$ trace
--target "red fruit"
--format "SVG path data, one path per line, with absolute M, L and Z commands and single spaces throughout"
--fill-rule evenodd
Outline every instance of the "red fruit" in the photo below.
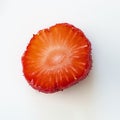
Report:
M 89 41 L 81 30 L 77 28 L 72 25 L 65 23 L 61 23 L 46 29 L 41 30 L 35 35 L 33 35 L 33 37 L 28 45 L 26 50 L 22 58 L 23 71 L 24 75 L 28 82 L 31 86 L 39 91 L 46 93 L 51 93 L 59 91 L 71 86 L 72 85 L 76 83 L 85 78 L 88 74 L 90 70 L 92 62 L 91 55 L 91 45 Z

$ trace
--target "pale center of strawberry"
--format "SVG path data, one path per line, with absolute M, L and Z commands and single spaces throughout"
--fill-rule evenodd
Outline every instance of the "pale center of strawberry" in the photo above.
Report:
M 66 58 L 66 51 L 60 50 L 61 49 L 57 50 L 54 50 L 50 52 L 47 58 L 47 60 L 46 60 L 48 65 L 51 66 L 56 66 L 62 64 L 63 64 Z

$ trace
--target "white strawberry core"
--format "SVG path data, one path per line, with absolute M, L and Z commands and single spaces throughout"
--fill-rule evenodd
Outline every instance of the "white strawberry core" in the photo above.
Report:
M 47 57 L 47 62 L 49 65 L 50 66 L 56 66 L 60 64 L 64 63 L 67 56 L 66 57 L 66 52 L 62 50 L 58 49 L 60 50 L 57 50 L 51 51 Z

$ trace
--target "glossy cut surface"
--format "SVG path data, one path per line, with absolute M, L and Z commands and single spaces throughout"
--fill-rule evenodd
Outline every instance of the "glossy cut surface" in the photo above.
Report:
M 92 63 L 91 56 L 91 45 L 89 41 L 81 30 L 68 23 L 59 23 L 47 29 L 40 30 L 37 34 L 32 37 L 22 58 L 23 69 L 24 75 L 30 85 L 34 88 L 42 92 L 49 93 L 51 93 L 59 91 L 71 86 L 72 85 L 78 82 L 86 77 L 89 72 Z

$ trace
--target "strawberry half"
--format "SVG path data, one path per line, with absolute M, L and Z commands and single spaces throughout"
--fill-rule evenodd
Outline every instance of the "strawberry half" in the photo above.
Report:
M 90 70 L 92 62 L 91 55 L 91 45 L 89 41 L 81 30 L 67 23 L 61 23 L 53 26 L 48 29 L 44 29 L 39 31 L 36 35 L 33 35 L 33 36 L 29 43 L 25 52 L 22 57 L 23 72 L 26 79 L 31 86 L 39 91 L 46 93 L 53 93 L 64 89 L 67 88 L 85 78 L 88 74 Z

